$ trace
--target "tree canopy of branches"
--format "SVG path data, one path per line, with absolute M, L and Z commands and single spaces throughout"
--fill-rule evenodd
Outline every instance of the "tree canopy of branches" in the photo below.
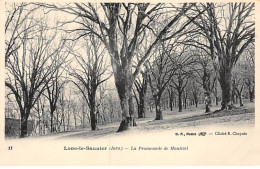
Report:
M 6 7 L 6 13 L 7 17 L 5 23 L 5 63 L 6 63 L 11 55 L 16 52 L 21 47 L 23 42 L 22 43 L 21 39 L 24 33 L 26 33 L 28 37 L 32 37 L 35 30 L 34 27 L 36 26 L 35 22 L 31 17 L 35 14 L 35 10 L 39 8 L 38 6 L 35 6 L 29 10 L 26 8 L 31 5 L 26 3 L 21 3 L 15 4 L 17 3 L 8 4 L 7 2 Z
M 103 46 L 102 47 L 102 42 L 96 37 L 92 35 L 84 37 L 84 46 L 83 46 L 86 52 L 86 55 L 78 54 L 75 52 L 72 53 L 75 57 L 80 68 L 75 70 L 69 70 L 73 73 L 70 74 L 77 79 L 77 81 L 73 81 L 75 85 L 76 85 L 83 95 L 90 109 L 91 127 L 92 130 L 96 130 L 97 121 L 96 112 L 96 93 L 99 85 L 101 84 L 110 78 L 110 76 L 108 73 L 108 69 L 109 65 L 106 64 L 105 50 Z M 80 83 L 76 82 L 79 81 Z
M 244 74 L 244 78 L 245 84 L 246 84 L 248 89 L 250 102 L 254 102 L 255 88 L 255 53 L 254 48 L 255 50 L 253 43 L 246 51 L 244 55 L 245 56 L 244 59 L 245 57 L 243 64 L 244 62 L 244 70 L 245 70 Z
M 195 49 L 193 52 L 195 59 L 196 57 L 197 64 L 194 68 L 195 74 L 197 80 L 196 81 L 202 86 L 204 90 L 204 94 L 206 107 L 206 112 L 210 112 L 211 100 L 211 96 L 214 92 L 215 86 L 216 88 L 217 79 L 215 71 L 213 67 L 212 61 L 210 57 L 205 51 L 199 49 Z
M 17 103 L 19 107 L 21 116 L 21 131 L 20 136 L 23 137 L 27 136 L 27 121 L 31 110 L 40 96 L 44 91 L 48 83 L 52 78 L 57 69 L 65 62 L 65 55 L 66 51 L 64 49 L 66 42 L 61 40 L 58 44 L 55 41 L 58 37 L 55 30 L 47 30 L 47 24 L 42 17 L 37 19 L 42 19 L 41 23 L 36 19 L 31 21 L 29 25 L 23 23 L 20 27 L 24 27 L 23 32 L 19 36 L 19 40 L 21 43 L 21 48 L 13 52 L 6 63 L 6 76 L 5 85 L 11 90 L 15 97 Z M 27 27 L 34 24 L 34 37 L 29 36 Z
M 146 109 L 146 103 L 145 99 L 147 91 L 148 81 L 148 70 L 144 69 L 146 70 L 142 71 L 141 72 L 142 77 L 137 77 L 137 78 L 134 84 L 135 86 L 136 92 L 134 90 L 135 98 L 137 103 L 138 109 L 138 118 L 143 118 L 145 117 Z M 138 94 L 138 96 L 137 97 L 136 91 Z
M 50 109 L 51 121 L 51 132 L 55 131 L 54 130 L 53 125 L 53 119 L 54 113 L 57 107 L 57 105 L 60 95 L 62 88 L 66 81 L 61 79 L 61 74 L 59 70 L 60 69 L 57 69 L 53 77 L 46 86 L 47 92 L 46 96 L 49 102 Z
M 119 128 L 119 131 L 125 130 L 132 125 L 133 114 L 132 109 L 133 105 L 132 100 L 132 89 L 134 82 L 140 71 L 140 69 L 143 64 L 148 58 L 155 45 L 162 39 L 163 35 L 169 34 L 163 39 L 165 40 L 169 39 L 181 33 L 192 21 L 182 16 L 189 11 L 195 4 L 181 4 L 177 7 L 169 4 L 168 8 L 165 4 L 157 4 L 153 5 L 148 3 L 102 3 L 97 5 L 81 3 L 75 3 L 62 6 L 58 6 L 51 4 L 41 4 L 47 7 L 57 10 L 57 9 L 74 15 L 77 19 L 68 22 L 78 23 L 81 27 L 78 29 L 70 30 L 73 31 L 78 31 L 80 35 L 78 38 L 87 34 L 92 34 L 100 38 L 108 50 L 110 57 L 115 79 L 115 83 L 121 103 L 122 113 L 122 121 Z M 133 69 L 133 60 L 135 56 L 136 48 L 142 41 L 148 32 L 153 35 L 153 36 L 147 49 L 142 57 Z M 160 30 L 157 32 L 153 30 L 153 25 L 157 24 L 156 20 L 162 15 L 166 15 L 170 17 Z M 93 30 L 90 23 L 94 23 L 96 30 Z M 171 32 L 171 26 L 179 26 Z M 163 10 L 167 8 L 170 10 L 166 12 Z M 175 24 L 182 20 L 182 24 Z M 196 15 L 193 20 L 197 17 Z
M 131 3 L 6 3 L 5 38 L 5 62 L 6 70 L 5 85 L 7 90 L 6 95 L 8 99 L 6 115 L 14 118 L 21 117 L 20 137 L 24 137 L 29 134 L 27 126 L 29 120 L 38 121 L 39 129 L 39 133 L 47 133 L 44 131 L 56 131 L 63 127 L 64 131 L 90 124 L 91 130 L 97 130 L 99 125 L 116 121 L 120 122 L 118 132 L 126 130 L 131 127 L 136 125 L 136 111 L 139 118 L 147 117 L 146 107 L 149 103 L 151 113 L 155 107 L 155 120 L 163 120 L 163 111 L 169 103 L 172 112 L 177 105 L 180 112 L 188 106 L 202 104 L 204 90 L 204 97 L 206 112 L 210 112 L 211 101 L 213 93 L 218 103 L 218 96 L 222 96 L 221 110 L 231 109 L 240 101 L 240 106 L 243 106 L 243 97 L 249 98 L 250 102 L 254 102 L 255 84 L 255 58 L 255 38 L 254 3 Z M 12 103 L 17 103 L 13 109 L 19 109 L 19 111 L 11 111 Z M 82 95 L 82 100 L 78 99 L 78 94 Z M 113 75 L 114 79 L 107 80 Z
M 159 52 L 154 53 L 153 57 L 148 61 L 147 62 L 149 72 L 148 77 L 148 79 L 152 93 L 153 98 L 155 103 L 156 111 L 156 116 L 155 120 L 161 120 L 163 119 L 161 107 L 161 97 L 171 79 L 175 72 L 176 68 L 171 61 L 171 57 L 174 57 L 175 49 L 176 51 L 175 45 L 170 42 L 172 41 L 168 41 L 168 43 L 164 43 L 162 42 L 159 46 L 158 44 L 157 51 Z
M 173 65 L 175 68 L 176 69 L 174 75 L 175 78 L 172 78 L 170 83 L 171 87 L 175 88 L 177 90 L 178 94 L 178 100 L 179 112 L 182 112 L 182 108 L 183 102 L 182 98 L 183 92 L 185 88 L 189 81 L 189 79 L 192 75 L 193 76 L 194 69 L 193 67 L 196 62 L 196 59 L 191 56 L 193 56 L 191 52 L 190 51 L 190 47 L 189 47 L 185 45 L 181 45 L 179 48 L 179 51 L 177 51 L 174 53 L 174 57 L 172 57 L 171 56 Z
M 255 23 L 253 20 L 254 7 L 254 3 L 233 3 L 223 4 L 207 3 L 205 4 L 201 4 L 196 6 L 197 13 L 203 11 L 201 10 L 206 10 L 206 12 L 199 16 L 196 21 L 192 22 L 202 30 L 198 34 L 202 35 L 205 39 L 207 43 L 196 42 L 192 41 L 199 47 L 203 47 L 205 51 L 207 51 L 213 61 L 214 67 L 217 72 L 217 76 L 222 90 L 222 110 L 227 108 L 232 109 L 231 96 L 232 87 L 231 83 L 232 75 L 232 69 L 241 55 L 243 53 L 250 43 L 254 42 L 255 36 Z

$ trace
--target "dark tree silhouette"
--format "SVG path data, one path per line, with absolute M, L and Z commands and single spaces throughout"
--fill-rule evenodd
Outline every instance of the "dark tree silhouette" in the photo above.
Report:
M 152 93 L 156 109 L 156 116 L 155 120 L 161 120 L 163 119 L 161 107 L 161 99 L 162 95 L 171 79 L 175 72 L 176 68 L 171 62 L 171 57 L 173 57 L 175 50 L 176 52 L 175 44 L 170 41 L 166 42 L 168 43 L 161 42 L 157 47 L 157 52 L 154 53 L 152 58 L 148 61 L 146 67 L 148 67 L 149 72 L 148 76 L 148 80 Z
M 208 3 L 204 4 L 200 4 L 196 6 L 197 12 L 201 12 L 202 10 L 206 10 L 206 12 L 199 16 L 197 20 L 193 22 L 195 25 L 201 29 L 201 31 L 199 34 L 206 38 L 207 43 L 199 42 L 195 42 L 196 45 L 201 47 L 209 53 L 213 62 L 222 91 L 222 105 L 221 109 L 232 109 L 232 103 L 231 99 L 232 85 L 231 78 L 232 80 L 232 69 L 241 55 L 243 53 L 250 43 L 254 42 L 255 36 L 255 22 L 252 20 L 254 16 L 254 3 L 233 3 L 223 4 Z M 221 14 L 220 16 L 219 11 Z
M 194 69 L 194 64 L 196 63 L 196 59 L 192 57 L 192 52 L 191 54 L 190 49 L 188 46 L 184 45 L 185 46 L 179 47 L 182 49 L 178 49 L 181 51 L 176 51 L 175 56 L 176 57 L 170 57 L 172 58 L 172 62 L 174 65 L 175 68 L 176 66 L 175 74 L 170 83 L 171 87 L 175 88 L 177 90 L 178 94 L 178 100 L 179 112 L 182 112 L 183 104 L 183 93 L 185 88 L 189 81 L 189 79 L 192 75 L 193 77 Z
M 51 132 L 55 131 L 54 130 L 53 123 L 54 113 L 57 107 L 57 105 L 60 95 L 62 89 L 64 84 L 67 82 L 65 80 L 61 82 L 61 73 L 60 75 L 59 70 L 57 70 L 54 76 L 49 82 L 46 86 L 47 92 L 46 96 L 49 102 L 50 109 L 51 123 Z
M 34 37 L 29 38 L 26 31 L 21 34 L 19 38 L 22 43 L 21 45 L 21 49 L 14 52 L 10 55 L 8 60 L 6 63 L 6 78 L 5 85 L 11 90 L 15 97 L 17 103 L 19 107 L 21 115 L 21 130 L 20 137 L 27 137 L 27 121 L 31 111 L 36 102 L 42 94 L 46 88 L 48 83 L 53 77 L 56 71 L 61 65 L 65 63 L 66 55 L 66 51 L 64 50 L 64 46 L 66 42 L 61 40 L 58 44 L 54 42 L 58 38 L 57 32 L 52 30 L 48 30 L 46 25 L 42 23 L 42 24 L 37 25 L 37 34 L 35 31 Z
M 108 71 L 108 65 L 106 65 L 106 59 L 104 56 L 105 53 L 104 48 L 101 41 L 92 35 L 91 35 L 87 37 L 84 37 L 84 47 L 86 52 L 86 56 L 85 54 L 77 54 L 74 49 L 72 53 L 75 57 L 76 60 L 79 67 L 79 69 L 76 69 L 72 68 L 71 71 L 71 75 L 77 79 L 77 81 L 72 82 L 76 85 L 83 95 L 87 103 L 90 110 L 91 128 L 92 130 L 96 130 L 97 123 L 96 110 L 96 93 L 99 85 L 101 84 L 110 78 L 111 74 L 109 76 Z
M 142 78 L 142 80 L 139 76 L 136 80 L 134 84 L 135 86 L 136 92 L 134 90 L 135 98 L 137 103 L 138 109 L 138 118 L 145 118 L 146 110 L 146 96 L 148 83 L 147 78 L 148 74 L 147 76 L 148 71 L 146 70 L 145 70 L 141 72 Z M 138 94 L 138 96 L 137 97 L 136 91 Z

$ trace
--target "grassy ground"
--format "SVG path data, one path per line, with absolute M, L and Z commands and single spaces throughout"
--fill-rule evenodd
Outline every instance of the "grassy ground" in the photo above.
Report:
M 64 139 L 87 138 L 94 139 L 102 137 L 112 137 L 118 135 L 122 135 L 132 133 L 137 133 L 158 132 L 171 130 L 182 129 L 193 129 L 215 127 L 254 127 L 255 119 L 255 112 L 254 103 L 246 103 L 244 107 L 239 107 L 231 111 L 214 111 L 219 109 L 219 107 L 213 106 L 210 113 L 205 113 L 204 105 L 200 105 L 196 108 L 195 106 L 189 107 L 187 109 L 183 109 L 183 112 L 178 112 L 178 109 L 175 107 L 173 111 L 167 110 L 163 111 L 164 120 L 154 120 L 155 116 L 155 112 L 150 112 L 146 114 L 146 118 L 141 119 L 137 119 L 137 127 L 132 127 L 129 131 L 121 133 L 116 133 L 119 126 L 119 122 L 100 126 L 98 126 L 99 130 L 95 131 L 91 131 L 90 128 L 82 129 L 78 129 L 73 131 L 69 131 L 60 133 L 54 133 L 42 136 L 35 136 L 32 138 L 51 139 Z

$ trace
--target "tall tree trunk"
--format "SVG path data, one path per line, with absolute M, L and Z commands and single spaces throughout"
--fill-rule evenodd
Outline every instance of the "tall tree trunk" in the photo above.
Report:
M 249 92 L 249 96 L 250 102 L 254 102 L 254 87 L 252 90 L 251 87 L 252 86 L 248 86 Z
M 207 113 L 211 111 L 210 109 L 211 103 L 211 96 L 209 95 L 211 95 L 209 91 L 205 91 L 205 105 L 206 109 L 205 112 Z
M 182 112 L 182 106 L 183 108 L 182 103 L 182 91 L 180 90 L 178 90 L 178 98 L 179 104 L 178 102 L 179 112 Z
M 138 118 L 144 118 L 145 116 L 146 111 L 145 106 L 145 99 L 143 95 L 141 95 L 143 94 L 139 95 L 139 99 L 138 112 Z
M 66 131 L 65 120 L 65 118 L 64 113 L 62 118 L 64 131 Z
M 217 81 L 215 83 L 215 88 L 214 86 L 213 93 L 214 93 L 216 106 L 218 106 L 219 99 L 218 98 L 218 94 Z
M 173 108 L 174 104 L 173 106 L 174 102 L 173 104 L 174 100 L 174 94 L 172 88 L 170 88 L 169 90 L 168 88 L 169 101 L 169 105 L 168 106 L 170 107 L 170 111 L 173 111 Z
M 96 120 L 95 109 L 95 105 L 93 105 L 93 102 L 90 106 L 90 118 L 91 126 L 91 130 L 96 130 L 97 118 Z
M 69 111 L 71 110 L 68 110 L 68 114 L 67 123 L 67 130 L 70 130 L 70 115 L 71 115 Z
M 240 107 L 244 106 L 243 103 L 243 94 L 242 96 L 243 93 L 244 85 L 243 83 L 240 89 L 240 90 L 237 88 L 236 88 L 239 101 L 240 105 Z
M 56 116 L 56 125 L 57 125 L 56 129 L 57 127 L 56 132 L 58 132 L 60 131 L 60 124 L 62 123 L 59 123 L 59 113 L 57 111 Z
M 196 108 L 198 105 L 198 100 L 197 91 L 193 91 L 194 100 L 193 101 L 193 105 L 195 102 Z
M 39 117 L 39 126 L 38 124 L 39 128 L 39 135 L 41 135 L 41 121 Z
M 21 128 L 19 129 L 21 129 L 20 133 L 21 131 L 20 138 L 28 137 L 26 136 L 28 136 L 27 127 L 27 123 L 28 121 L 25 116 L 22 116 L 21 119 Z
M 98 111 L 96 114 L 96 99 L 95 101 L 96 93 L 96 89 L 97 89 L 95 85 L 93 86 L 91 86 L 91 93 L 88 93 L 89 100 L 90 116 L 90 120 L 91 130 L 96 130 L 97 128 L 97 119 Z
M 170 110 L 173 111 L 173 97 L 170 96 L 169 103 Z
M 114 65 L 113 68 L 114 75 L 115 79 L 115 83 L 117 90 L 119 96 L 122 113 L 122 120 L 120 124 L 119 128 L 117 132 L 123 131 L 128 129 L 129 127 L 136 126 L 136 123 L 134 117 L 134 106 L 132 89 L 133 85 L 133 78 L 131 70 L 132 66 L 131 64 L 127 64 L 125 67 L 119 66 L 115 66 L 115 63 L 111 63 Z
M 38 112 L 38 122 L 39 126 L 38 124 L 39 128 L 39 132 L 38 130 L 40 136 L 41 132 L 41 121 L 40 110 L 39 108 L 37 114 Z
M 215 99 L 216 103 L 216 106 L 218 106 L 218 97 L 216 95 Z
M 187 94 L 185 90 L 184 95 L 184 109 L 188 108 L 187 107 Z
M 86 116 L 85 118 L 85 112 L 83 108 L 82 115 L 83 115 L 82 119 L 83 117 L 82 122 L 82 128 L 85 128 L 86 126 L 85 122 L 86 124 L 85 120 Z
M 128 100 L 129 104 L 129 110 L 130 120 L 130 124 L 128 125 L 133 126 L 137 126 L 134 118 L 135 113 L 134 102 L 134 96 L 132 92 L 132 91 L 131 89 L 130 95 Z
M 136 100 L 138 107 L 138 118 L 143 118 L 145 117 L 146 109 L 146 105 L 145 100 L 147 89 L 148 83 L 147 79 L 147 75 L 146 73 L 148 72 L 144 72 L 142 75 L 143 79 L 141 82 L 139 79 L 134 83 L 136 87 L 139 97 L 139 102 L 137 97 L 136 96 Z
M 163 120 L 162 112 L 161 107 L 160 101 L 160 97 L 157 96 L 156 100 L 155 98 L 156 113 L 156 117 L 155 120 Z
M 75 113 L 74 116 L 75 130 L 77 127 L 77 119 Z
M 51 107 L 50 113 L 51 117 L 51 134 L 54 130 L 53 119 L 54 115 L 55 107 Z
M 122 120 L 119 127 L 118 132 L 123 131 L 128 129 L 130 121 L 129 106 L 129 95 L 126 93 L 120 93 L 120 103 L 122 111 Z
M 62 114 L 61 121 L 61 122 L 63 125 L 63 131 L 66 131 L 65 126 L 65 119 L 64 114 Z
M 122 120 L 119 127 L 118 132 L 122 131 L 127 130 L 129 126 L 131 126 L 129 107 L 130 90 L 128 84 L 129 86 L 129 82 L 125 73 L 119 72 L 114 72 L 115 76 L 115 82 L 118 93 L 119 96 L 122 113 Z
M 50 114 L 51 116 L 51 134 L 53 131 L 53 114 L 52 110 Z
M 220 72 L 220 76 L 219 80 L 222 91 L 222 101 L 221 106 L 222 104 L 221 110 L 228 109 L 232 109 L 232 102 L 231 97 L 232 97 L 231 76 L 232 78 L 231 70 L 227 70 L 223 68 L 222 68 Z
M 30 110 L 29 108 L 26 108 L 26 110 L 20 110 L 21 112 L 21 119 L 20 134 L 20 138 L 23 138 L 28 136 L 28 130 L 27 126 L 28 122 L 28 117 Z

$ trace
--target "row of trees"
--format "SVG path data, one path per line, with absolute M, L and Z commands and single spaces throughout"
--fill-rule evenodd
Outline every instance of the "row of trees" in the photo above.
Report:
M 183 102 L 191 95 L 196 106 L 199 101 L 199 90 L 202 86 L 206 99 L 206 112 L 210 111 L 212 93 L 218 99 L 219 83 L 222 93 L 222 109 L 232 109 L 232 98 L 236 96 L 242 101 L 244 83 L 248 86 L 251 102 L 254 94 L 254 71 L 248 67 L 254 65 L 254 39 L 255 35 L 254 8 L 254 3 L 230 3 L 226 4 L 204 3 L 199 4 L 191 3 L 174 4 L 124 3 L 103 3 L 97 4 L 85 3 L 51 4 L 40 3 L 34 4 L 6 4 L 7 17 L 5 26 L 6 42 L 5 64 L 6 68 L 6 85 L 13 95 L 19 107 L 21 115 L 21 137 L 27 136 L 27 121 L 32 110 L 43 96 L 48 99 L 50 112 L 51 133 L 54 131 L 53 119 L 59 102 L 62 111 L 64 104 L 62 90 L 66 93 L 73 83 L 80 92 L 89 110 L 91 129 L 96 130 L 98 116 L 105 113 L 106 106 L 102 106 L 107 88 L 97 91 L 113 75 L 120 103 L 122 120 L 118 131 L 126 130 L 130 126 L 136 125 L 135 118 L 135 104 L 137 104 L 138 118 L 144 117 L 147 100 L 146 94 L 151 93 L 156 110 L 156 120 L 163 119 L 161 104 L 161 99 L 168 91 L 169 104 L 172 109 L 174 95 L 178 93 L 179 111 L 182 111 Z M 244 75 L 240 74 L 241 69 L 246 71 Z

